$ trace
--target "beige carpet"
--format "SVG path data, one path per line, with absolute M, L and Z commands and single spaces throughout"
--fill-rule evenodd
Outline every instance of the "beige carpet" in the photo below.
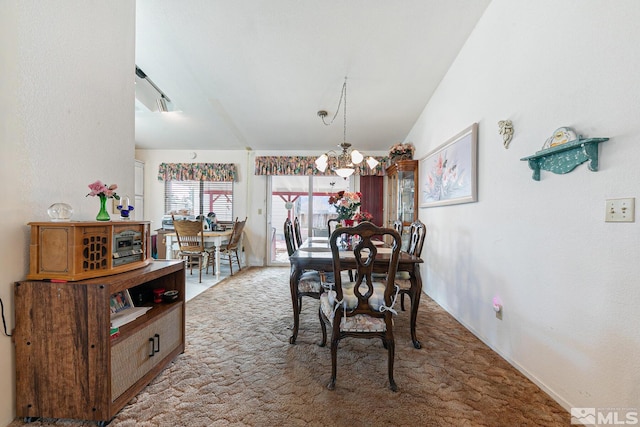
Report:
M 292 319 L 287 268 L 253 268 L 242 272 L 206 291 L 187 303 L 187 351 L 180 356 L 114 418 L 109 426 L 322 426 L 565 426 L 570 424 L 569 414 L 543 392 L 477 339 L 425 295 L 422 299 L 419 311 L 417 333 L 424 347 L 418 351 L 411 344 L 408 325 L 409 312 L 399 312 L 395 323 L 396 349 L 395 379 L 400 390 L 395 394 L 388 389 L 386 369 L 387 354 L 379 340 L 345 339 L 340 343 L 336 390 L 331 392 L 326 388 L 330 375 L 330 349 L 316 346 L 321 336 L 316 300 L 304 298 L 300 332 L 295 346 L 288 343 Z M 89 426 L 95 423 L 47 419 L 34 422 L 30 426 Z M 19 419 L 11 427 L 25 425 Z

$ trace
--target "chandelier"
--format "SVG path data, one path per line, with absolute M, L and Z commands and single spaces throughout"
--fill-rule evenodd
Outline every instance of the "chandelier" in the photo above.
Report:
M 351 148 L 351 144 L 346 142 L 347 110 L 347 79 L 345 76 L 345 81 L 342 88 L 339 104 L 333 117 L 329 123 L 324 120 L 328 114 L 327 111 L 323 110 L 318 111 L 317 115 L 321 118 L 323 123 L 327 126 L 333 123 L 344 100 L 343 114 L 344 116 L 343 142 L 337 146 L 342 150 L 338 152 L 332 150 L 321 155 L 315 160 L 316 168 L 324 173 L 328 167 L 339 176 L 346 179 L 355 172 L 355 166 L 361 163 L 364 159 L 364 155 L 357 150 Z M 373 169 L 380 163 L 374 158 L 370 156 L 365 160 L 370 169 Z

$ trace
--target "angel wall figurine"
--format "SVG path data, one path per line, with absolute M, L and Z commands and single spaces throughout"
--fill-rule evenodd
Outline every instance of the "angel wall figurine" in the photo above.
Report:
M 500 120 L 498 123 L 499 128 L 499 132 L 503 137 L 503 145 L 507 150 L 513 136 L 514 129 L 511 120 Z

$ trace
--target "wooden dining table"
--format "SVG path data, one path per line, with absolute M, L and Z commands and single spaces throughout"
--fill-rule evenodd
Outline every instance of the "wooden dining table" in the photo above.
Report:
M 299 316 L 299 304 L 297 296 L 298 281 L 303 272 L 307 270 L 313 270 L 329 273 L 333 271 L 333 260 L 328 238 L 324 237 L 314 237 L 306 240 L 289 258 L 291 264 L 290 277 L 290 286 L 294 317 L 294 324 L 293 333 L 290 339 L 290 343 L 294 344 L 298 334 Z M 410 331 L 412 343 L 416 349 L 421 348 L 421 344 L 416 335 L 416 321 L 420 298 L 422 291 L 422 283 L 419 265 L 424 262 L 421 258 L 402 251 L 399 257 L 398 272 L 404 271 L 409 273 L 411 286 L 416 299 L 411 303 L 410 320 Z M 378 251 L 373 268 L 375 273 L 386 273 L 389 263 L 390 251 Z M 353 269 L 357 268 L 353 260 Z M 346 263 L 341 258 L 341 263 Z M 344 250 L 350 250 L 346 246 Z M 385 245 L 381 243 L 381 248 Z

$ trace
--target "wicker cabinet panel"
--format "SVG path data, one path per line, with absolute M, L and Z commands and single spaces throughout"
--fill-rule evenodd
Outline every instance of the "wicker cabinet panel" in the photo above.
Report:
M 121 394 L 134 384 L 182 343 L 182 332 L 183 304 L 167 313 L 153 323 L 113 346 L 111 350 L 111 380 L 112 388 L 111 392 L 112 400 L 116 400 Z

